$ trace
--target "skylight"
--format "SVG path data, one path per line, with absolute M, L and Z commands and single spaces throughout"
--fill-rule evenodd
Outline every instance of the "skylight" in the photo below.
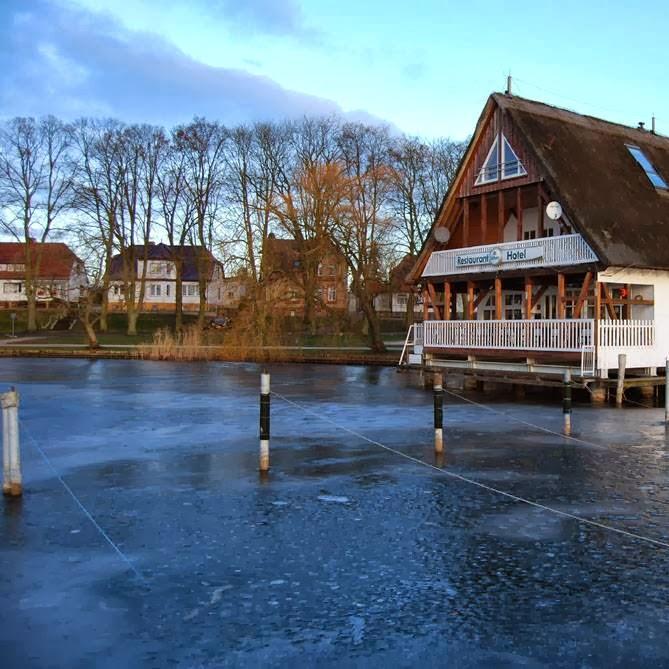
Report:
M 654 187 L 662 189 L 669 189 L 666 182 L 659 174 L 650 161 L 639 147 L 631 145 L 626 145 L 631 154 L 643 169 Z

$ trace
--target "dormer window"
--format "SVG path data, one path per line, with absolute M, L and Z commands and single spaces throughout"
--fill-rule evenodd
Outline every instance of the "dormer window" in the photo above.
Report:
M 630 153 L 645 172 L 648 178 L 655 188 L 663 189 L 665 190 L 669 189 L 666 182 L 659 174 L 650 161 L 643 152 L 640 147 L 632 145 L 626 145 Z
M 504 134 L 501 134 L 496 137 L 476 178 L 475 185 L 480 185 L 493 182 L 502 179 L 514 178 L 525 175 L 526 171 Z

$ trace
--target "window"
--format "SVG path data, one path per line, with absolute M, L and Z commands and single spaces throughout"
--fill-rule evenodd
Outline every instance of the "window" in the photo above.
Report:
M 650 161 L 639 147 L 631 145 L 626 145 L 630 153 L 645 172 L 648 178 L 655 188 L 664 189 L 668 189 L 667 183 L 665 181 L 659 174 Z
M 534 230 L 525 230 L 523 234 L 523 239 L 526 240 L 531 240 L 536 238 L 536 231 Z
M 406 307 L 408 299 L 408 295 L 405 293 L 398 293 L 396 296 L 396 302 L 398 306 L 402 307 Z
M 199 284 L 182 284 L 182 295 L 185 297 L 190 297 L 199 296 Z
M 17 272 L 25 272 L 25 264 L 13 264 L 0 264 L 0 271 Z
M 4 283 L 3 290 L 4 294 L 18 294 L 22 292 L 22 285 L 19 283 Z
M 500 179 L 507 179 L 525 175 L 526 171 L 515 152 L 506 138 L 503 134 L 497 135 L 476 178 L 475 185 L 480 185 L 496 181 Z
M 332 303 L 336 302 L 336 288 L 332 287 L 329 287 L 327 292 L 327 296 L 328 302 Z
M 149 287 L 149 293 L 151 297 L 157 297 L 161 296 L 161 285 L 159 284 L 150 284 Z
M 165 289 L 165 295 L 169 297 L 170 295 L 170 285 L 168 284 L 166 284 Z

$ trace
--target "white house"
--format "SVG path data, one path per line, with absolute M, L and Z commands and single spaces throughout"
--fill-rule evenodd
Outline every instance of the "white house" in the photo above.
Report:
M 423 292 L 425 325 L 413 327 L 407 342 L 415 345 L 411 361 L 482 369 L 559 372 L 567 368 L 581 377 L 606 377 L 617 365 L 620 352 L 626 355 L 627 368 L 639 374 L 655 375 L 669 353 L 669 138 L 648 131 L 616 124 L 506 94 L 493 94 L 486 104 L 459 169 L 409 278 Z
M 213 256 L 208 250 L 193 245 L 173 246 L 161 243 L 156 244 L 150 243 L 146 249 L 142 246 L 133 247 L 124 259 L 119 253 L 112 259 L 110 275 L 111 280 L 108 298 L 111 311 L 124 309 L 126 287 L 134 281 L 136 285 L 135 292 L 139 294 L 141 280 L 144 276 L 144 297 L 142 311 L 151 311 L 174 312 L 176 308 L 177 277 L 180 272 L 183 312 L 198 312 L 200 301 L 200 286 L 199 277 L 201 272 L 206 273 L 206 301 L 208 310 L 215 311 L 226 303 L 226 288 L 222 265 Z
M 35 285 L 37 302 L 46 305 L 58 300 L 65 302 L 75 302 L 79 300 L 81 286 L 86 285 L 87 281 L 84 264 L 65 243 L 42 243 L 30 241 L 30 261 L 32 266 Z M 0 306 L 10 307 L 27 302 L 26 283 L 26 266 L 27 262 L 26 243 L 18 242 L 0 242 Z

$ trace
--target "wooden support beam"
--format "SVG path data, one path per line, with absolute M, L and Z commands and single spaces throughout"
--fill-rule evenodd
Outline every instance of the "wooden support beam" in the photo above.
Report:
M 476 310 L 487 297 L 490 291 L 490 288 L 481 288 L 475 300 L 474 305 L 474 309 Z
M 539 288 L 532 298 L 532 308 L 539 304 L 540 300 L 544 295 L 548 288 L 547 284 L 539 287 Z
M 497 237 L 497 242 L 503 242 L 504 238 L 505 214 L 504 195 L 504 191 L 500 190 L 498 194 Z
M 463 202 L 463 247 L 469 246 L 469 220 L 470 216 L 469 205 L 469 201 L 466 197 Z
M 428 291 L 432 305 L 433 309 L 433 313 L 435 317 L 435 320 L 441 320 L 441 312 L 437 300 L 436 291 L 433 283 L 428 281 Z
M 525 313 L 524 315 L 526 320 L 532 319 L 532 311 L 533 307 L 532 300 L 533 295 L 532 288 L 532 281 L 531 277 L 527 276 L 525 278 Z
M 607 283 L 601 283 L 601 288 L 603 293 L 604 301 L 610 320 L 617 320 L 617 314 L 614 308 L 613 299 L 608 287 Z
M 626 301 L 622 303 L 624 304 L 623 309 L 623 319 L 631 319 L 631 307 L 632 301 L 631 288 L 631 284 L 625 284 L 626 296 Z
M 562 273 L 558 273 L 557 278 L 557 315 L 558 319 L 565 319 L 566 317 L 565 283 L 565 275 Z
M 580 318 L 581 316 L 582 308 L 587 299 L 588 293 L 593 276 L 592 272 L 587 272 L 574 308 L 573 318 Z M 596 306 L 599 302 L 599 291 L 595 290 Z M 594 317 L 598 318 L 597 309 Z
M 522 196 L 522 192 L 520 186 L 516 190 L 516 212 L 517 224 L 516 235 L 517 241 L 521 241 L 523 238 L 523 217 Z
M 481 244 L 487 244 L 487 198 L 485 193 L 482 193 L 480 197 L 481 221 Z
M 427 321 L 429 317 L 429 294 L 426 288 L 422 290 L 423 306 L 423 321 Z
M 537 237 L 541 238 L 545 236 L 544 223 L 544 210 L 543 199 L 541 191 L 540 185 L 538 185 L 537 192 L 538 222 L 538 226 Z
M 503 320 L 503 303 L 502 286 L 502 282 L 501 278 L 497 277 L 495 279 L 495 314 L 496 320 Z
M 444 297 L 443 314 L 444 320 L 451 320 L 451 281 L 445 281 L 444 286 Z
M 474 320 L 475 316 L 474 311 L 474 295 L 475 285 L 473 281 L 467 281 L 467 291 L 466 312 L 466 316 L 467 320 Z

